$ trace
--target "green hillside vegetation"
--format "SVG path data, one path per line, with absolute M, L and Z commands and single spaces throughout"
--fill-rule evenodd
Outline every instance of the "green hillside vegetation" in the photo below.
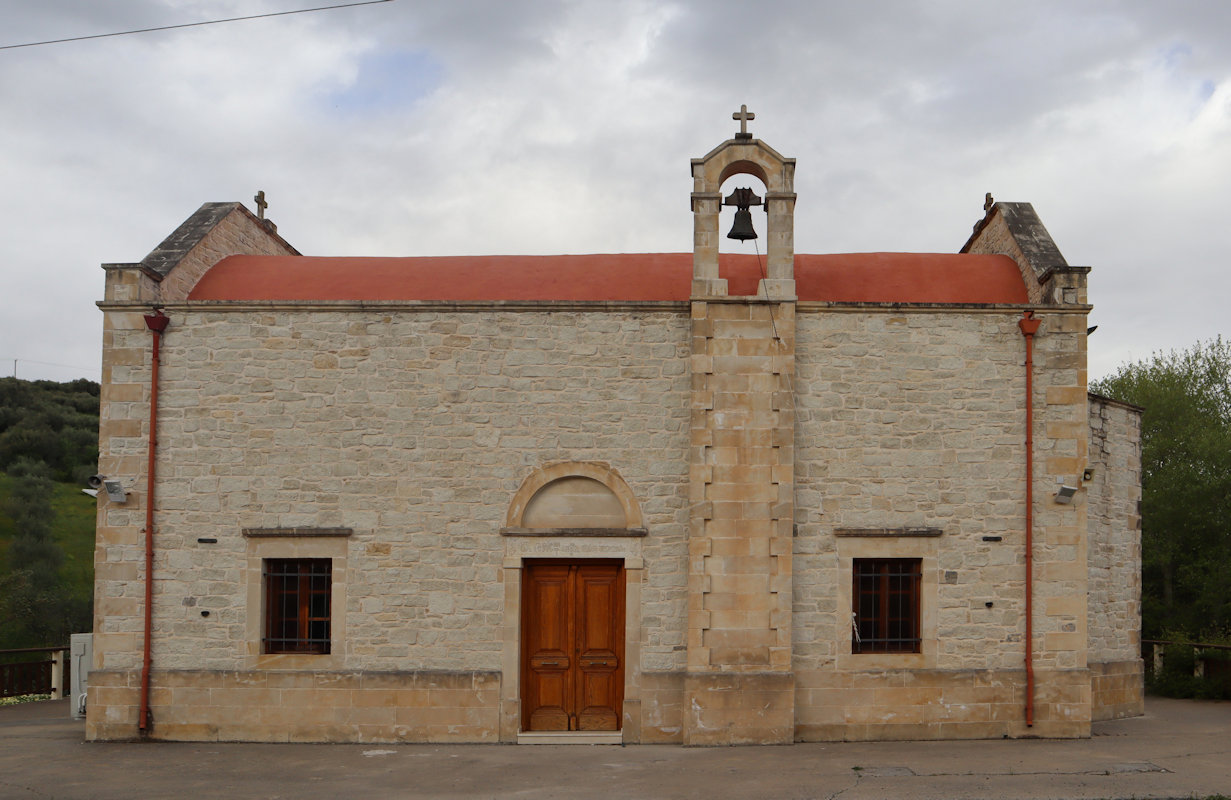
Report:
M 72 589 L 74 595 L 88 602 L 92 596 L 93 572 L 93 555 L 95 536 L 96 500 L 82 492 L 83 486 L 58 482 L 54 487 L 51 506 L 53 514 L 51 528 L 52 538 L 63 554 L 64 559 L 59 572 L 66 586 Z M 6 574 L 8 550 L 16 532 L 16 523 L 2 510 L 8 506 L 14 478 L 0 474 L 0 574 Z
M 0 469 L 7 471 L 12 463 L 21 458 L 44 462 L 50 470 L 55 481 L 83 483 L 96 470 L 100 387 L 96 382 L 81 379 L 66 383 L 47 381 L 26 381 L 15 378 L 0 378 Z
M 62 383 L 0 378 L 0 523 L 0 649 L 67 644 L 69 633 L 87 631 L 91 628 L 94 532 L 96 501 L 81 491 L 86 478 L 96 470 L 99 385 L 85 380 Z

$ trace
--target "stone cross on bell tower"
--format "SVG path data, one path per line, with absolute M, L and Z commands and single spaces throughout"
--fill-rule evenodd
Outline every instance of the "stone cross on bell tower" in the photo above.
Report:
M 741 123 L 740 132 L 700 159 L 693 159 L 694 265 L 692 292 L 688 625 L 684 744 L 791 743 L 794 733 L 794 677 L 791 664 L 792 540 L 794 517 L 794 368 L 795 288 L 793 265 L 794 159 L 786 159 L 747 132 L 747 122 L 756 117 L 744 106 L 732 116 Z M 730 297 L 719 271 L 719 216 L 722 182 L 736 174 L 751 174 L 765 183 L 768 218 L 767 272 L 755 295 Z M 745 214 L 753 199 L 736 191 L 733 195 Z
M 749 112 L 745 103 L 739 111 L 732 114 L 732 119 L 739 121 L 741 123 L 740 132 L 736 134 L 735 139 L 740 140 L 752 139 L 752 135 L 747 130 L 747 122 L 755 119 L 755 113 Z

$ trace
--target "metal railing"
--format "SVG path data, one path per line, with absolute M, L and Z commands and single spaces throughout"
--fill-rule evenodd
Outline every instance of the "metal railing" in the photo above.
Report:
M 53 699 L 63 697 L 68 685 L 68 647 L 50 647 L 46 648 L 27 648 L 0 650 L 0 684 L 0 697 L 10 697 L 35 694 L 50 694 Z M 9 660 L 35 654 L 49 654 L 48 657 L 36 660 Z
M 1185 697 L 1231 698 L 1231 645 L 1167 640 L 1142 640 L 1142 656 L 1145 664 L 1147 683 L 1150 688 L 1166 695 Z

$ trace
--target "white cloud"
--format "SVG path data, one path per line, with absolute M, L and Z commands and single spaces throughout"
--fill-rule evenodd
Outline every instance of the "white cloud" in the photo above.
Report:
M 1227 332 L 1221 304 L 1228 288 L 1219 235 L 1227 217 L 1231 105 L 1231 5 L 1202 3 L 1042 2 L 1009 5 L 969 2 L 566 2 L 559 0 L 420 3 L 399 0 L 373 6 L 0 52 L 0 207 L 7 233 L 0 241 L 0 355 L 88 367 L 98 362 L 100 315 L 89 306 L 102 295 L 99 262 L 138 260 L 204 201 L 242 200 L 264 188 L 281 233 L 306 253 L 382 255 L 688 250 L 691 239 L 688 162 L 735 131 L 730 113 L 744 102 L 758 115 L 751 130 L 782 152 L 798 158 L 797 240 L 800 251 L 957 250 L 980 214 L 983 194 L 1033 203 L 1071 263 L 1093 265 L 1091 376 L 1103 375 L 1121 361 Z M 307 0 L 13 3 L 0 4 L 9 42 L 311 7 Z M 33 365 L 22 373 L 66 380 L 79 372 Z

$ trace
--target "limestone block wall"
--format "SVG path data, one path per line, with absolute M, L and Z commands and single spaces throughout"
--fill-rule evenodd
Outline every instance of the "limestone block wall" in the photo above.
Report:
M 794 583 L 794 661 L 797 683 L 796 730 L 801 739 L 1024 735 L 1024 499 L 1025 347 L 1017 310 L 808 309 L 803 303 L 797 318 L 796 525 Z M 1085 669 L 1086 573 L 1084 505 L 1055 506 L 1056 481 L 1084 463 L 1085 433 L 1073 420 L 1085 414 L 1084 327 L 1078 339 L 1073 314 L 1048 313 L 1035 345 L 1035 667 L 1038 679 L 1035 735 L 1088 734 L 1090 685 Z M 851 655 L 851 562 L 860 557 L 916 557 L 923 560 L 921 654 Z
M 1091 480 L 1087 484 L 1090 532 L 1089 548 L 1090 592 L 1089 616 L 1090 660 L 1102 663 L 1140 658 L 1140 580 L 1141 414 L 1136 408 L 1091 394 L 1089 406 Z
M 512 498 L 531 471 L 555 461 L 605 462 L 627 481 L 645 517 L 644 574 L 640 579 L 640 718 L 625 723 L 646 741 L 679 741 L 686 723 L 690 409 L 690 319 L 684 307 L 474 309 L 425 304 L 306 306 L 169 306 L 172 322 L 163 344 L 154 609 L 154 714 L 160 737 L 273 739 L 312 736 L 382 740 L 479 741 L 497 737 L 507 616 L 501 527 Z M 1140 552 L 1120 532 L 1135 522 L 1139 427 L 1126 407 L 1086 400 L 1084 309 L 1045 309 L 1035 349 L 1035 728 L 1024 728 L 1024 345 L 1017 309 L 843 308 L 802 303 L 795 318 L 794 496 L 789 633 L 795 739 L 951 738 L 1007 735 L 1086 735 L 1093 715 L 1127 713 L 1140 696 L 1133 600 L 1121 591 Z M 100 501 L 96 569 L 95 676 L 88 732 L 96 737 L 133 735 L 140 650 L 150 338 L 139 311 L 111 307 L 105 315 L 100 471 L 123 480 L 132 494 L 124 505 Z M 283 557 L 282 547 L 315 548 L 334 558 L 338 649 L 326 657 L 262 657 L 253 593 L 261 557 Z M 851 655 L 851 561 L 861 557 L 909 557 L 923 560 L 922 653 Z M 244 535 L 245 529 L 327 529 L 341 532 L 303 543 Z M 281 706 L 301 688 L 321 701 L 291 729 Z M 1087 463 L 1097 468 L 1070 505 L 1055 504 L 1056 484 L 1078 482 Z
M 1140 409 L 1090 394 L 1089 411 L 1091 480 L 1087 484 L 1090 535 L 1088 544 L 1089 582 L 1088 629 L 1095 720 L 1144 714 L 1143 668 L 1140 654 L 1141 594 L 1141 553 L 1139 504 L 1141 497 L 1141 416 Z
M 793 686 L 791 675 L 791 552 L 794 490 L 794 418 L 792 402 L 794 327 L 793 303 L 692 302 L 692 363 L 691 500 L 688 666 L 684 744 L 786 743 L 793 739 Z
M 612 465 L 635 492 L 646 524 L 641 663 L 646 672 L 680 670 L 684 667 L 689 399 L 687 310 L 473 312 L 429 308 L 231 309 L 172 306 L 163 347 L 159 432 L 153 656 L 156 687 L 165 671 L 241 671 L 266 667 L 350 671 L 484 674 L 501 670 L 503 587 L 499 584 L 504 545 L 499 533 L 510 501 L 530 471 L 554 461 L 600 461 Z M 145 444 L 147 432 L 150 337 L 138 312 L 108 311 L 100 469 L 125 480 L 134 491 L 127 505 L 100 504 L 96 570 L 96 663 L 100 685 L 129 686 L 140 663 Z M 255 541 L 242 534 L 249 529 L 349 528 L 344 547 L 344 606 L 335 610 L 346 630 L 340 651 L 308 664 L 264 665 L 253 632 L 250 561 Z M 128 719 L 127 709 L 105 718 Z
M 100 406 L 99 472 L 121 482 L 128 493 L 125 504 L 114 503 L 101 496 L 96 518 L 93 670 L 130 669 L 140 661 L 142 637 L 144 523 L 151 339 L 140 311 L 111 311 L 104 314 Z M 138 270 L 119 270 L 108 274 L 108 294 L 117 282 L 132 288 L 141 274 Z
M 136 264 L 105 264 L 105 300 L 118 303 L 130 303 L 153 302 L 158 295 L 158 282 Z
M 1088 572 L 1087 555 L 1088 499 L 1082 485 L 1083 472 L 1089 463 L 1086 347 L 1087 307 L 1068 307 L 1038 314 L 1043 323 L 1034 341 L 1035 376 L 1034 381 L 1034 461 L 1035 601 L 1036 667 L 1081 670 L 1087 669 L 1087 600 Z M 1055 499 L 1060 485 L 1079 487 L 1076 498 L 1066 505 Z M 1083 702 L 1089 703 L 1088 691 Z
M 831 669 L 850 644 L 849 610 L 838 602 L 838 529 L 940 528 L 938 618 L 944 643 L 934 655 L 936 668 L 992 669 L 1018 667 L 1022 591 L 1021 498 L 1023 414 L 1022 338 L 1011 314 L 801 313 L 797 316 L 797 354 L 795 662 L 797 669 Z M 1001 542 L 983 542 L 987 535 L 1003 537 Z

